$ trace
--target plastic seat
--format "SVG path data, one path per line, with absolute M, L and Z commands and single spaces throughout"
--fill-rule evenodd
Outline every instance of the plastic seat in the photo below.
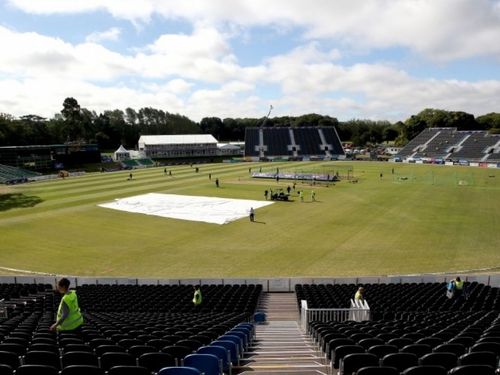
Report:
M 485 365 L 489 365 L 493 367 L 497 367 L 497 356 L 492 352 L 487 352 L 477 351 L 475 352 L 467 353 L 459 357 L 459 365 L 476 365 L 480 364 Z
M 327 354 L 327 358 L 331 360 L 334 351 L 337 347 L 345 345 L 356 345 L 355 341 L 349 338 L 337 338 L 330 340 L 326 345 L 324 350 Z
M 87 365 L 69 365 L 71 366 L 64 367 L 62 371 L 61 370 L 61 375 L 104 375 L 105 371 L 99 367 L 95 366 Z
M 396 346 L 400 349 L 404 347 L 405 346 L 410 345 L 414 343 L 414 341 L 408 338 L 396 338 L 388 341 L 387 344 Z
M 500 355 L 500 343 L 492 342 L 482 342 L 474 345 L 470 348 L 470 352 L 477 352 L 486 351 L 495 353 L 497 356 Z
M 431 346 L 431 348 L 433 348 L 439 345 L 443 344 L 443 340 L 439 338 L 435 337 L 426 337 L 424 338 L 420 339 L 414 343 L 417 344 L 425 344 Z
M 101 338 L 94 338 L 96 339 L 92 339 L 89 341 L 89 345 L 94 349 L 102 345 L 115 345 L 115 343 L 113 340 Z
M 184 367 L 168 367 L 161 369 L 158 373 L 158 375 L 199 375 L 203 374 L 197 369 L 192 367 L 188 367 L 182 366 Z
M 150 375 L 151 373 L 147 368 L 139 366 L 115 366 L 109 369 L 107 373 L 107 375 Z
M 447 371 L 444 367 L 435 365 L 421 365 L 419 366 L 411 367 L 407 369 L 402 372 L 402 375 L 447 375 Z
M 371 366 L 376 366 L 379 364 L 379 360 L 377 356 L 373 354 L 365 353 L 353 353 L 347 355 L 341 360 L 340 369 L 340 373 L 345 374 L 351 374 L 355 372 L 361 368 Z
M 190 348 L 193 352 L 195 351 L 203 345 L 200 341 L 187 339 L 185 339 L 177 342 L 176 345 L 180 346 L 184 346 Z
M 400 373 L 410 367 L 418 366 L 418 358 L 415 354 L 411 353 L 394 353 L 386 355 L 382 359 L 381 364 L 384 366 L 395 367 Z
M 222 367 L 223 371 L 228 373 L 231 372 L 231 364 L 229 354 L 226 348 L 219 346 L 211 345 L 213 346 L 205 346 L 198 349 L 197 354 L 211 354 L 217 356 L 222 363 Z
M 205 375 L 219 375 L 222 371 L 221 372 L 220 362 L 219 358 L 214 355 L 210 354 L 190 354 L 184 358 L 184 365 L 188 367 L 192 367 L 197 369 Z
M 242 339 L 239 337 L 235 335 L 223 335 L 218 338 L 218 341 L 230 341 L 234 342 L 237 346 L 238 354 L 238 358 L 240 357 L 240 353 L 241 353 L 244 351 Z
M 230 360 L 233 365 L 237 365 L 239 364 L 239 360 L 237 346 L 234 342 L 230 341 L 222 340 L 216 340 L 211 343 L 211 345 L 220 346 L 226 348 L 228 351 L 230 356 Z
M 494 375 L 495 371 L 493 367 L 486 365 L 463 365 L 455 367 L 448 372 L 449 375 Z
M 424 344 L 410 344 L 400 349 L 401 352 L 406 353 L 412 353 L 416 355 L 417 357 L 421 357 L 424 355 L 432 352 L 432 348 L 430 345 Z
M 96 355 L 92 353 L 88 352 L 83 352 L 79 351 L 77 352 L 69 352 L 62 354 L 62 360 L 63 368 L 70 366 L 78 365 L 98 366 L 98 359 Z
M 435 347 L 433 351 L 436 352 L 450 352 L 455 354 L 459 356 L 465 353 L 465 349 L 464 345 L 456 343 L 454 344 L 442 344 Z
M 50 366 L 40 365 L 21 365 L 16 371 L 16 375 L 58 375 L 59 373 L 58 369 L 54 367 Z
M 93 352 L 93 350 L 89 345 L 83 344 L 84 345 L 76 344 L 70 344 L 63 348 L 63 352 L 73 352 L 77 351 L 80 352 L 84 351 L 85 352 Z
M 133 346 L 128 349 L 128 353 L 135 357 L 135 358 L 139 358 L 142 354 L 155 352 L 159 352 L 158 351 L 155 347 L 147 345 L 136 345 L 134 346 Z
M 397 346 L 391 345 L 375 345 L 367 349 L 367 353 L 373 354 L 382 359 L 385 355 L 399 352 L 399 350 Z
M 455 344 L 455 343 L 463 345 L 464 347 L 468 347 L 472 346 L 475 342 L 476 341 L 474 338 L 467 336 L 458 336 L 460 337 L 456 337 L 448 341 L 449 344 Z
M 119 341 L 118 340 L 118 345 L 126 349 L 128 349 L 133 346 L 142 345 L 143 345 L 143 342 L 139 340 L 135 339 L 123 339 Z
M 109 352 L 103 354 L 100 359 L 101 359 L 101 367 L 106 370 L 108 370 L 113 367 L 118 366 L 136 366 L 136 359 L 131 355 L 127 353 L 113 352 Z
M 356 375 L 400 375 L 399 371 L 395 368 L 394 367 L 380 366 L 373 366 L 369 367 L 365 367 L 360 369 L 356 372 Z
M 377 345 L 384 345 L 385 343 L 384 341 L 378 338 L 366 338 L 359 341 L 358 344 L 365 348 L 365 350 L 367 350 L 371 347 Z
M 171 346 L 175 343 L 171 340 L 164 339 L 156 338 L 158 339 L 154 339 L 147 341 L 146 345 L 155 347 L 158 351 L 167 346 Z
M 100 345 L 94 349 L 97 356 L 101 357 L 103 354 L 110 353 L 124 353 L 127 351 L 123 347 L 115 345 Z
M 20 364 L 19 360 L 19 356 L 15 353 L 11 352 L 0 351 L 0 363 L 3 364 L 10 366 L 13 370 L 17 369 Z
M 181 346 L 168 346 L 164 348 L 162 348 L 161 352 L 166 353 L 172 356 L 179 365 L 181 361 L 186 355 L 192 354 L 192 350 L 190 348 Z
M 59 355 L 53 352 L 45 351 L 28 351 L 24 358 L 24 363 L 34 365 L 42 365 L 51 366 L 57 369 L 61 368 L 60 365 Z
M 332 355 L 333 367 L 338 370 L 340 364 L 340 360 L 345 356 L 349 354 L 358 353 L 364 353 L 365 351 L 363 347 L 358 345 L 343 345 L 336 348 L 335 349 Z
M 36 344 L 32 344 L 29 348 L 28 351 L 43 351 L 57 353 L 58 355 L 59 351 L 59 347 L 58 346 L 54 344 L 40 343 L 34 343 Z
M 155 353 L 146 353 L 140 356 L 138 361 L 140 366 L 146 367 L 149 371 L 158 372 L 161 368 L 174 366 L 176 365 L 174 357 L 169 354 L 161 352 Z
M 26 347 L 22 345 L 14 343 L 1 343 L 0 346 L 0 352 L 10 352 L 14 353 L 19 356 L 24 355 L 26 352 Z
M 444 367 L 446 370 L 450 370 L 452 368 L 457 366 L 458 359 L 456 354 L 452 353 L 442 352 L 436 352 L 430 353 L 425 355 L 420 358 L 420 365 L 436 365 Z

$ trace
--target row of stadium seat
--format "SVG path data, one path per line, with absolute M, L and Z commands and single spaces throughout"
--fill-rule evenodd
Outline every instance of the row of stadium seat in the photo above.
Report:
M 84 285 L 77 288 L 85 322 L 80 333 L 55 333 L 48 330 L 53 321 L 61 296 L 45 285 L 26 285 L 0 284 L 0 290 L 8 301 L 9 317 L 0 318 L 0 375 L 5 374 L 54 374 L 59 371 L 63 374 L 102 374 L 105 370 L 110 374 L 142 374 L 156 372 L 165 367 L 176 367 L 162 372 L 176 374 L 183 370 L 179 365 L 184 363 L 199 370 L 185 369 L 210 374 L 220 373 L 224 369 L 227 374 L 233 365 L 238 365 L 241 356 L 251 343 L 254 335 L 253 325 L 244 323 L 250 320 L 257 306 L 262 287 L 253 285 L 218 286 L 202 285 L 203 301 L 201 308 L 194 308 L 191 300 L 193 293 L 193 286 L 152 286 Z
M 500 310 L 500 289 L 474 282 L 465 284 L 467 299 L 463 300 L 450 299 L 446 298 L 446 283 L 372 284 L 363 285 L 365 289 L 364 295 L 369 304 L 373 320 L 384 319 L 390 319 L 400 316 L 404 316 L 404 312 L 433 311 L 467 311 Z M 359 286 L 353 284 L 317 285 L 298 284 L 295 288 L 298 306 L 300 306 L 302 300 L 306 300 L 310 308 L 345 308 L 350 306 L 350 302 Z
M 405 320 L 352 322 L 311 322 L 309 333 L 331 362 L 334 368 L 348 367 L 347 374 L 354 365 L 373 366 L 377 365 L 397 367 L 400 372 L 410 367 L 422 365 L 437 365 L 449 370 L 458 366 L 473 365 L 487 365 L 496 369 L 500 352 L 500 320 L 499 313 L 494 311 L 486 312 L 479 311 L 470 313 L 462 312 L 433 312 L 408 314 Z M 363 353 L 368 355 L 347 357 L 354 353 L 358 354 Z

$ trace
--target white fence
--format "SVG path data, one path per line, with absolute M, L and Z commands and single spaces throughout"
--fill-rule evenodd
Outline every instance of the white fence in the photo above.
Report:
M 301 300 L 301 310 L 300 321 L 303 332 L 309 332 L 309 323 L 315 321 L 325 322 L 336 321 L 341 322 L 349 320 L 360 321 L 370 320 L 370 309 L 368 303 L 365 301 L 355 301 L 351 299 L 351 308 L 309 308 L 306 300 Z

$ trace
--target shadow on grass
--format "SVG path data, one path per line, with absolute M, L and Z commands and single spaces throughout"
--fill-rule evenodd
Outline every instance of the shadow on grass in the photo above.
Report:
M 0 212 L 9 210 L 15 208 L 22 208 L 33 207 L 43 201 L 40 197 L 36 196 L 28 196 L 23 194 L 17 193 L 9 193 L 7 194 L 0 194 Z

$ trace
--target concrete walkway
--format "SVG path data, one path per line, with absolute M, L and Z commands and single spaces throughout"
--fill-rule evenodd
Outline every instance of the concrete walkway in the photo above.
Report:
M 243 373 L 249 375 L 284 374 L 309 375 L 324 375 L 329 373 L 329 367 L 326 363 L 324 356 L 312 342 L 310 338 L 300 330 L 298 322 L 299 315 L 295 293 L 265 293 L 262 298 L 260 310 L 266 313 L 268 321 L 266 325 L 258 325 L 256 329 L 256 339 L 253 346 L 245 355 L 245 367 L 249 370 Z

